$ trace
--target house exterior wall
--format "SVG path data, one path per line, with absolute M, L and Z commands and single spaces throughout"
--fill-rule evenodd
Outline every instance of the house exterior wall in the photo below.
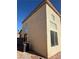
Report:
M 49 58 L 55 55 L 61 51 L 61 40 L 60 42 L 61 32 L 60 33 L 61 29 L 60 18 L 48 5 L 49 4 L 44 4 L 41 8 L 37 10 L 34 14 L 27 19 L 28 20 L 23 23 L 22 32 L 22 34 L 23 36 L 26 32 L 28 35 L 28 40 L 31 44 L 31 49 L 32 49 L 36 52 L 45 57 Z M 58 45 L 56 46 L 51 46 L 51 39 L 50 30 L 55 31 L 57 32 L 58 36 Z M 55 22 L 57 26 L 56 28 L 53 26 L 51 26 L 50 21 L 52 21 L 52 19 L 51 15 L 54 15 L 55 17 Z M 25 31 L 26 27 L 28 27 L 28 30 Z
M 47 27 L 46 24 L 46 5 L 44 5 L 31 16 L 29 17 L 31 18 L 27 19 L 28 20 L 23 23 L 23 29 L 22 27 L 23 32 L 22 32 L 24 36 L 25 31 L 24 33 L 26 26 L 27 25 L 28 25 L 28 29 L 29 29 L 27 33 L 28 35 L 28 40 L 31 44 L 33 46 L 31 46 L 33 50 L 40 54 L 41 55 L 45 57 L 47 56 L 47 34 L 46 30 L 47 32 L 46 27 Z
M 46 14 L 47 18 L 45 19 L 47 19 L 46 24 L 47 22 L 47 49 L 48 53 L 46 54 L 48 54 L 48 58 L 53 56 L 57 53 L 60 52 L 61 45 L 60 40 L 61 34 L 60 33 L 61 29 L 60 31 L 61 28 L 60 23 L 60 17 L 49 7 L 46 3 Z M 51 39 L 50 30 L 55 31 L 57 32 L 58 36 L 58 45 L 56 46 L 51 46 Z M 57 27 L 56 28 L 53 26 L 51 26 L 50 21 L 53 21 L 52 15 L 56 16 L 55 17 L 55 21 L 54 22 L 56 23 Z

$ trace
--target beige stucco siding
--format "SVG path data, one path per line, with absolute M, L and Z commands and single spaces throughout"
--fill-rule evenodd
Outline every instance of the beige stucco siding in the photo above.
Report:
M 51 9 L 52 8 L 47 5 L 49 4 L 46 4 L 44 5 L 33 14 L 31 14 L 33 15 L 29 17 L 23 24 L 22 30 L 22 34 L 23 36 L 26 32 L 28 35 L 28 40 L 31 44 L 31 48 L 35 51 L 41 55 L 45 57 L 49 57 L 48 58 L 55 55 L 57 53 L 61 51 L 60 47 L 61 49 L 61 39 L 60 41 L 61 34 L 61 30 L 60 17 Z M 51 46 L 51 39 L 50 30 L 55 31 L 57 32 L 58 36 L 58 45 L 54 46 Z M 50 16 L 53 15 L 55 16 L 55 21 L 52 20 L 54 19 Z M 55 23 L 56 24 L 51 25 L 50 21 L 51 23 L 51 21 Z M 28 26 L 28 31 L 26 30 L 25 32 L 25 30 Z
M 48 57 L 50 57 L 54 55 L 58 52 L 60 52 L 60 36 L 61 38 L 60 33 L 60 27 L 61 29 L 60 24 L 60 18 L 47 4 L 46 7 L 46 13 L 47 19 L 46 17 L 47 21 L 46 20 L 47 24 L 47 45 Z M 58 46 L 51 46 L 51 39 L 50 30 L 55 31 L 58 33 Z M 53 15 L 55 16 L 55 22 L 57 26 L 57 29 L 55 29 L 53 28 L 55 27 L 50 25 L 50 21 L 52 21 L 54 19 L 50 16 Z
M 45 57 L 47 56 L 47 37 L 46 32 L 47 34 L 46 30 L 46 26 L 47 28 L 46 23 L 46 5 L 43 5 L 40 9 L 33 14 L 29 19 L 26 19 L 28 20 L 23 23 L 23 27 L 22 30 L 23 28 L 23 32 L 26 26 L 27 23 L 29 26 L 29 31 L 27 32 L 28 36 L 28 40 L 31 44 L 32 45 L 32 49 L 41 55 Z M 25 33 L 24 31 L 23 34 Z

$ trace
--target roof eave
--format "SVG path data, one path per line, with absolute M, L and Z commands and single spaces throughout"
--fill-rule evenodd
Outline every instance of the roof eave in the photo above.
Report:
M 51 2 L 47 0 L 48 1 L 43 1 L 32 11 L 28 17 L 24 19 L 22 23 L 23 23 L 31 16 L 39 9 L 41 9 L 39 8 L 45 4 L 48 4 L 59 17 L 61 18 L 61 14 L 59 13 Z

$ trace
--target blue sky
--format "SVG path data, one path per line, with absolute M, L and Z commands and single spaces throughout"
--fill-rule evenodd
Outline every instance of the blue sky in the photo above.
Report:
M 33 11 L 38 4 L 42 2 L 42 0 L 17 0 L 17 30 L 20 30 L 22 27 L 22 21 Z M 61 12 L 61 4 L 60 0 L 51 0 L 52 3 L 59 12 Z

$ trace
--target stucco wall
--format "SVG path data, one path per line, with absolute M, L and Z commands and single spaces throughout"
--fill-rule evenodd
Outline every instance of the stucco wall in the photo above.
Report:
M 48 57 L 50 57 L 54 55 L 59 52 L 60 52 L 61 45 L 60 40 L 61 35 L 60 32 L 60 27 L 61 29 L 60 22 L 60 17 L 49 7 L 46 3 L 46 13 L 47 19 L 46 17 L 47 21 L 46 20 L 47 24 L 47 45 Z M 58 33 L 58 45 L 56 46 L 51 46 L 51 39 L 50 30 L 55 31 Z M 54 19 L 50 16 L 53 15 L 55 16 L 55 22 L 57 26 L 57 30 L 56 28 L 55 30 L 53 26 L 50 26 L 50 21 L 52 21 Z
M 46 38 L 47 40 L 46 33 L 47 33 L 46 30 L 46 5 L 43 5 L 40 9 L 33 14 L 28 20 L 23 23 L 23 29 L 22 27 L 23 32 L 26 26 L 27 23 L 29 26 L 29 31 L 27 32 L 28 36 L 28 40 L 31 44 L 32 45 L 32 49 L 41 55 L 45 57 L 47 56 L 47 42 Z M 23 34 L 25 33 L 24 31 Z
M 44 5 L 39 9 L 37 9 L 39 10 L 35 12 L 31 17 L 27 19 L 28 20 L 23 23 L 22 34 L 22 36 L 25 32 L 26 25 L 28 25 L 29 29 L 28 33 L 27 31 L 28 36 L 28 40 L 31 44 L 32 45 L 31 48 L 38 53 L 43 56 L 46 57 L 50 58 L 50 57 L 55 55 L 57 53 L 61 51 L 60 47 L 61 49 L 61 39 L 60 41 L 61 34 L 60 29 L 61 31 L 60 17 L 46 4 Z M 50 30 L 56 31 L 58 34 L 58 45 L 57 46 L 53 46 L 52 48 L 51 43 L 51 39 Z M 51 18 L 52 13 L 55 17 L 55 22 L 57 26 L 57 29 L 56 30 L 52 28 L 55 28 L 52 26 L 51 28 L 50 24 L 50 21 L 52 21 L 52 16 Z

